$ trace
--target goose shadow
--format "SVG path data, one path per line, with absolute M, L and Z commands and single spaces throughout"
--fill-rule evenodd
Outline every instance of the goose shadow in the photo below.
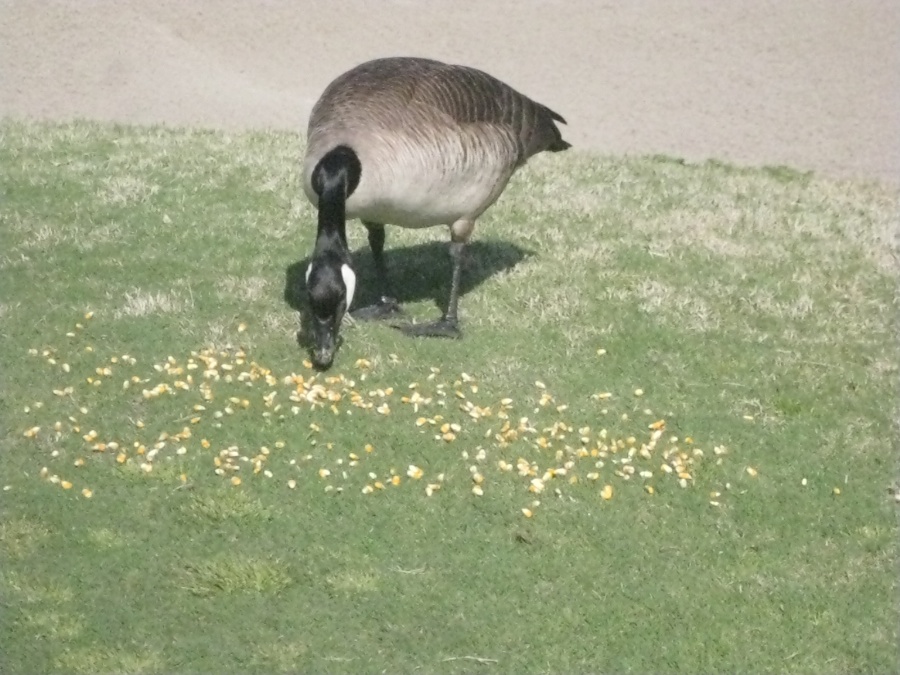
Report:
M 431 299 L 442 314 L 449 302 L 452 266 L 447 242 L 434 241 L 385 251 L 389 291 L 401 305 Z M 467 245 L 463 259 L 460 286 L 461 305 L 464 306 L 464 296 L 493 275 L 512 269 L 526 258 L 533 256 L 534 252 L 511 242 L 478 240 Z M 312 340 L 306 329 L 310 324 L 305 274 L 312 256 L 308 256 L 286 267 L 284 298 L 287 305 L 300 313 L 301 328 L 297 335 L 298 343 L 305 348 L 312 347 Z M 375 267 L 373 257 L 368 247 L 362 247 L 352 254 L 357 280 L 353 309 L 370 305 L 378 299 Z

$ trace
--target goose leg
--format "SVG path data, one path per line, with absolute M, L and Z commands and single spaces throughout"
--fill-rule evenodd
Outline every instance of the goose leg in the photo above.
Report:
M 452 264 L 452 273 L 450 294 L 447 311 L 442 317 L 432 322 L 421 324 L 408 324 L 394 326 L 405 334 L 414 337 L 444 337 L 457 339 L 462 337 L 458 319 L 458 305 L 462 260 L 465 252 L 466 240 L 471 233 L 474 224 L 467 221 L 460 221 L 451 228 L 452 239 L 449 248 Z
M 374 304 L 351 312 L 352 317 L 361 320 L 377 320 L 393 318 L 403 314 L 402 309 L 396 300 L 388 295 L 387 271 L 383 253 L 385 241 L 385 225 L 363 222 L 368 232 L 368 242 L 373 255 L 376 272 L 376 281 L 379 298 Z

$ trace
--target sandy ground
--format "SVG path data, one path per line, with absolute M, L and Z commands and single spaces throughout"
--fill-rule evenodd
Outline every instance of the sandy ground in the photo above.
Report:
M 578 147 L 616 154 L 664 153 L 696 160 L 712 157 L 750 165 L 785 164 L 842 177 L 876 178 L 900 186 L 900 2 L 893 0 L 638 0 L 629 3 L 598 0 L 346 0 L 241 2 L 237 0 L 0 0 L 0 116 L 64 119 L 79 117 L 128 122 L 200 125 L 235 129 L 266 127 L 304 130 L 309 110 L 324 86 L 340 72 L 368 58 L 400 54 L 422 55 L 483 68 L 561 113 L 569 120 L 566 138 Z

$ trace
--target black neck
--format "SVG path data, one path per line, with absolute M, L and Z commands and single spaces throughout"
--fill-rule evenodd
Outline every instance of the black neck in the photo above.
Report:
M 318 216 L 317 242 L 322 239 L 333 241 L 337 237 L 345 249 L 347 248 L 346 231 L 346 220 L 345 207 L 346 201 L 342 192 L 335 195 L 324 194 L 319 197 Z
M 312 186 L 318 197 L 318 218 L 317 249 L 320 241 L 332 245 L 336 244 L 335 239 L 339 240 L 345 250 L 347 249 L 346 232 L 346 202 L 358 185 L 361 175 L 361 165 L 355 152 L 349 146 L 341 145 L 331 150 L 322 157 L 313 171 L 311 178 Z

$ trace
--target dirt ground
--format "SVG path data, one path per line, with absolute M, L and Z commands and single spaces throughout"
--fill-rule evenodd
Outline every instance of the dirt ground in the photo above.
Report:
M 331 2 L 207 0 L 0 0 L 0 116 L 64 119 L 79 117 L 127 122 L 209 126 L 234 129 L 267 127 L 304 130 L 310 108 L 325 85 L 343 70 L 372 57 L 402 54 L 427 56 L 483 68 L 564 115 L 570 123 L 565 135 L 575 146 L 615 154 L 663 153 L 697 160 L 712 157 L 748 165 L 785 164 L 842 177 L 874 178 L 900 186 L 900 3 L 895 0 L 716 0 L 615 2 L 608 0 L 335 0 Z

